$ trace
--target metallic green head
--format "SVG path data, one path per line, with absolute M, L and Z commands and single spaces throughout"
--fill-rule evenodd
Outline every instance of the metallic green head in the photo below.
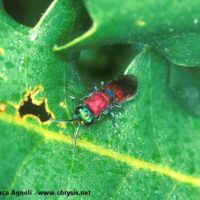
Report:
M 94 117 L 93 113 L 89 110 L 87 106 L 83 105 L 81 105 L 77 107 L 75 111 L 75 120 L 76 118 L 79 122 L 80 120 L 80 123 L 84 124 L 88 124 L 88 125 L 93 123 L 94 121 Z

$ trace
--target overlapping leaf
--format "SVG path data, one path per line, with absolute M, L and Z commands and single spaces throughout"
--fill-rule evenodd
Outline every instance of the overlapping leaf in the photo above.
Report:
M 200 62 L 198 54 L 199 44 L 199 24 L 200 16 L 198 7 L 199 3 L 199 0 L 191 1 L 185 0 L 181 2 L 168 0 L 166 1 L 153 0 L 133 1 L 129 0 L 122 4 L 121 0 L 111 1 L 100 1 L 84 0 L 85 4 L 93 21 L 91 29 L 80 37 L 65 45 L 54 49 L 59 50 L 63 50 L 73 46 L 79 49 L 88 46 L 116 43 L 141 43 L 152 46 L 160 52 L 173 63 L 185 66 L 192 66 L 199 65 Z

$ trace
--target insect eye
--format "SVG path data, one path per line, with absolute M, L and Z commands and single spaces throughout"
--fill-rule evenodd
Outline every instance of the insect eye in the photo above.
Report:
M 84 106 L 78 106 L 75 111 L 76 116 L 77 115 L 82 111 L 83 107 Z

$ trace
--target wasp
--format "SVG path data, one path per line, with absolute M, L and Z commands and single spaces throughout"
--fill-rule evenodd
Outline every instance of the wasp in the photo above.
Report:
M 53 122 L 73 123 L 74 124 L 78 125 L 75 131 L 74 136 L 74 147 L 76 147 L 76 142 L 78 135 L 79 131 L 79 127 L 82 125 L 92 125 L 92 124 L 100 119 L 102 115 L 106 114 L 110 114 L 111 118 L 115 127 L 115 116 L 112 110 L 116 107 L 122 108 L 121 103 L 128 101 L 134 98 L 136 94 L 138 83 L 137 77 L 132 75 L 121 75 L 116 78 L 108 83 L 108 84 L 104 86 L 104 82 L 101 82 L 101 88 L 99 89 L 95 86 L 95 91 L 90 94 L 86 97 L 85 96 L 81 105 L 77 106 L 74 112 L 74 116 L 72 119 L 64 121 L 60 120 L 53 120 Z

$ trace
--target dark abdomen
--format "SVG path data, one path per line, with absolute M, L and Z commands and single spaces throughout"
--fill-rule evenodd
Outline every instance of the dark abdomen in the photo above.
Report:
M 129 100 L 133 98 L 137 90 L 137 78 L 135 76 L 131 75 L 121 75 L 112 81 L 107 85 L 106 89 L 112 90 L 115 96 L 115 101 L 117 102 L 121 102 Z

